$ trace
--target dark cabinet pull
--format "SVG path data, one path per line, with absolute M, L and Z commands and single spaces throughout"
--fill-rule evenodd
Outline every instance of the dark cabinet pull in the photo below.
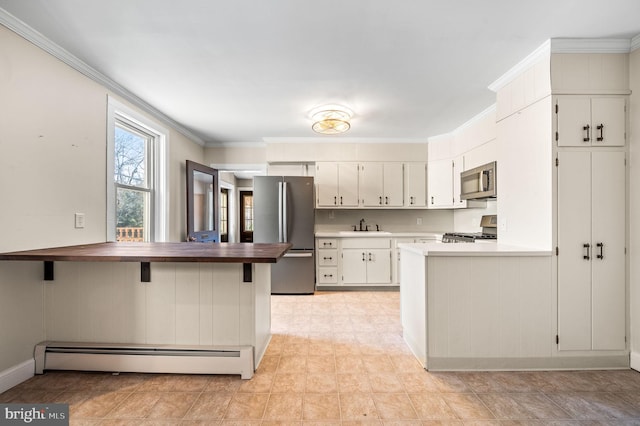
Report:
M 330 278 L 334 276 L 331 274 L 324 274 L 325 279 L 326 278 Z
M 385 196 L 385 204 L 388 205 L 389 203 L 388 198 L 389 197 Z
M 379 204 L 382 205 L 382 196 L 379 196 Z
M 597 130 L 601 131 L 600 132 L 600 134 L 597 138 L 597 141 L 602 142 L 604 140 L 603 133 L 604 124 L 601 124 L 597 126 Z
M 590 127 L 591 126 L 587 125 L 583 127 L 583 130 L 586 130 L 586 137 L 584 138 L 583 139 L 584 142 L 586 142 L 590 141 Z
M 372 254 L 370 253 L 368 253 L 368 259 L 371 263 L 372 259 Z
M 432 195 L 431 199 L 431 203 L 433 206 L 434 202 L 434 198 Z
M 328 260 L 332 260 L 332 257 L 323 257 L 323 260 L 326 260 L 324 261 Z
M 596 257 L 599 259 L 603 260 L 604 258 L 604 243 L 601 242 L 596 244 L 596 245 L 599 249 L 599 253 Z
M 414 197 L 412 196 L 410 196 L 410 204 L 413 205 L 414 203 Z
M 334 196 L 334 205 L 337 205 L 337 196 Z
M 343 198 L 344 197 L 340 196 L 340 205 L 344 204 L 343 203 Z
M 584 256 L 583 254 L 583 259 L 588 260 L 590 260 L 590 244 L 583 244 L 583 248 L 587 249 L 586 250 L 586 254 Z
M 362 261 L 365 262 L 366 261 L 365 254 L 363 251 L 362 256 Z

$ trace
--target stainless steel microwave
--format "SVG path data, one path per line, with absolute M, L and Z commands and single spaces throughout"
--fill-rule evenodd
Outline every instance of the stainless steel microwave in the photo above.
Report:
M 497 197 L 496 186 L 496 167 L 497 163 L 495 161 L 463 172 L 460 175 L 461 200 L 465 200 L 493 198 Z

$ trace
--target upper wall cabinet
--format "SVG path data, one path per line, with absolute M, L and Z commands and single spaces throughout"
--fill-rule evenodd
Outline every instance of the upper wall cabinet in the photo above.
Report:
M 316 165 L 316 171 L 315 178 L 317 207 L 358 207 L 358 163 L 317 162 Z
M 624 146 L 626 137 L 626 100 L 624 96 L 601 97 L 581 96 L 557 96 L 555 109 L 557 124 L 556 139 L 559 146 L 571 147 L 582 146 Z
M 359 196 L 361 205 L 365 207 L 403 207 L 403 163 L 395 163 L 368 162 L 359 165 L 360 174 L 359 175 Z
M 453 175 L 454 163 L 452 159 L 443 159 L 443 160 L 428 161 L 428 188 L 427 192 L 428 196 L 428 208 L 452 208 L 454 204 L 453 189 Z
M 416 163 L 405 163 L 404 168 L 405 179 L 404 180 L 404 205 L 407 207 L 426 207 L 427 191 L 427 163 L 418 162 Z

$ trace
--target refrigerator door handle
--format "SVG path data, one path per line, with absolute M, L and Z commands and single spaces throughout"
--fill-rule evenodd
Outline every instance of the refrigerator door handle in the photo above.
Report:
M 281 208 L 283 212 L 282 217 L 282 221 L 283 237 L 281 242 L 288 242 L 289 238 L 288 237 L 288 207 L 287 186 L 287 182 L 282 182 L 282 201 Z
M 283 255 L 283 257 L 290 258 L 308 258 L 313 256 L 313 254 L 312 252 L 300 253 L 292 253 L 288 252 Z
M 278 242 L 283 242 L 283 186 L 283 182 L 278 182 Z

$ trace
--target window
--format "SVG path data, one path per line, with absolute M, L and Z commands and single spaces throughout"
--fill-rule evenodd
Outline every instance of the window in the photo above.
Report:
M 229 190 L 226 188 L 221 188 L 220 193 L 220 242 L 228 242 L 229 240 Z
M 166 170 L 165 161 L 166 157 L 167 131 L 129 108 L 109 98 L 108 125 L 107 186 L 107 220 L 108 224 L 107 239 L 111 241 L 141 242 L 146 241 L 166 241 L 167 210 L 166 205 L 168 198 L 166 192 Z

